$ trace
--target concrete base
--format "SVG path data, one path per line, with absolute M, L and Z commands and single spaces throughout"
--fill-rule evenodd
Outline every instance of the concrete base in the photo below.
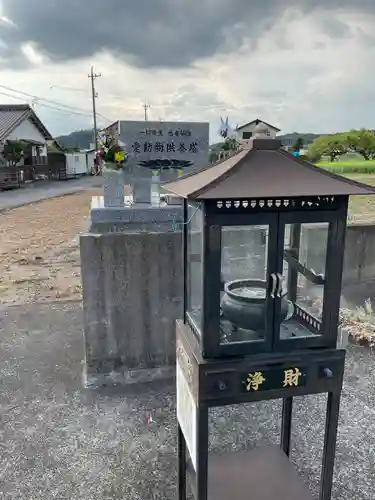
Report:
M 80 236 L 81 271 L 83 290 L 85 363 L 84 382 L 87 387 L 95 387 L 103 385 L 143 383 L 172 377 L 175 369 L 175 320 L 182 316 L 183 288 L 183 273 L 181 255 L 182 233 L 178 232 L 141 231 L 135 223 L 133 231 L 118 233 L 96 234 L 85 234 Z
M 126 370 L 118 371 L 113 371 L 107 374 L 96 374 L 88 372 L 86 366 L 84 366 L 83 375 L 83 387 L 90 389 L 96 389 L 102 387 L 125 386 L 150 383 L 157 381 L 170 381 L 174 380 L 176 374 L 176 370 L 175 366 L 170 366 L 151 369 Z
M 97 232 L 102 233 L 129 230 L 152 230 L 175 231 L 177 225 L 182 222 L 183 216 L 183 209 L 181 204 L 176 204 L 176 200 L 172 199 L 173 204 L 169 204 L 164 201 L 160 201 L 152 204 L 133 204 L 131 197 L 125 197 L 125 203 L 124 207 L 105 207 L 104 204 L 103 196 L 96 196 L 92 198 L 91 207 L 91 225 L 90 232 Z

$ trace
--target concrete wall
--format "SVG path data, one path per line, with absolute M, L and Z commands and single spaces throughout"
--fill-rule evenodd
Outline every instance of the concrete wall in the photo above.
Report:
M 89 384 L 95 383 L 95 379 L 111 374 L 111 376 L 140 381 L 163 375 L 158 368 L 173 366 L 175 358 L 175 319 L 182 316 L 182 293 L 183 283 L 181 260 L 181 233 L 130 233 L 96 234 L 82 235 L 80 240 L 84 310 L 85 334 L 86 368 Z
M 350 307 L 363 305 L 364 301 L 370 299 L 375 305 L 375 225 L 367 224 L 350 224 L 347 229 L 347 233 L 345 249 L 344 267 L 342 287 L 342 302 L 345 307 Z M 310 235 L 306 242 L 307 253 L 306 253 L 308 266 L 319 272 L 322 264 L 323 256 L 324 241 L 326 237 L 326 231 L 323 229 L 315 228 L 309 230 Z
M 103 383 L 103 379 L 125 382 L 149 380 L 156 377 L 172 376 L 175 359 L 175 319 L 182 316 L 183 279 L 182 270 L 182 233 L 160 228 L 153 232 L 132 228 L 124 228 L 121 233 L 89 234 L 81 236 L 81 253 L 85 332 L 87 384 Z M 375 225 L 349 226 L 347 233 L 343 294 L 348 303 L 359 305 L 369 297 L 375 300 Z M 262 280 L 264 271 L 264 250 L 267 240 L 265 231 L 240 231 L 233 228 L 225 231 L 223 254 L 227 260 L 222 272 L 226 280 L 236 279 L 244 276 Z M 307 246 L 306 263 L 318 272 L 322 257 L 323 246 L 319 242 L 324 236 L 322 228 L 309 229 L 309 240 L 314 243 Z M 199 275 L 194 278 L 193 288 L 199 286 Z

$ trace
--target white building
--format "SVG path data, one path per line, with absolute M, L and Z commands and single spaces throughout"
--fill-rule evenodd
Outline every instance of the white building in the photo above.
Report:
M 33 110 L 28 104 L 7 104 L 5 105 L 0 105 L 0 142 L 4 143 L 9 140 L 19 140 L 28 144 L 28 149 L 27 154 L 30 164 L 47 164 L 47 143 L 52 140 L 52 136 Z
M 260 124 L 264 124 L 268 129 L 270 137 L 275 138 L 280 131 L 280 129 L 270 124 L 259 119 L 254 120 L 236 128 L 235 131 L 237 140 L 240 142 L 243 140 L 248 140 L 252 137 L 255 127 Z

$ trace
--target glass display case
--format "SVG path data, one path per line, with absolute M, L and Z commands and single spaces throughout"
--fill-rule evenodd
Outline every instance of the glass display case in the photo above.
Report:
M 283 351 L 295 348 L 333 346 L 337 335 L 337 316 L 330 317 L 326 313 L 329 309 L 329 305 L 339 308 L 341 281 L 333 292 L 328 286 L 326 279 L 328 265 L 334 271 L 338 265 L 342 265 L 342 250 L 337 263 L 328 258 L 329 250 L 337 253 L 337 242 L 333 238 L 336 225 L 340 222 L 336 218 L 337 214 L 334 210 L 332 214 L 316 212 L 312 214 L 301 212 L 294 214 L 284 214 L 279 217 L 280 242 L 278 260 L 282 260 L 282 270 L 278 264 L 277 278 L 278 282 L 278 295 L 279 301 L 275 301 L 275 322 L 274 349 Z M 284 311 L 287 306 L 287 315 Z
M 337 239 L 338 226 L 346 223 L 339 208 L 340 200 L 336 199 L 332 211 L 299 209 L 259 210 L 249 214 L 240 213 L 208 204 L 186 203 L 185 246 L 186 258 L 186 296 L 185 319 L 199 339 L 204 329 L 209 353 L 219 355 L 267 352 L 334 345 L 337 334 L 337 317 L 340 298 L 340 281 L 333 288 L 327 281 L 327 274 L 336 275 L 342 267 L 343 252 L 340 246 L 344 233 Z
M 186 252 L 185 259 L 186 263 L 185 270 L 185 318 L 192 326 L 195 332 L 199 335 L 202 327 L 202 278 L 203 274 L 202 265 L 202 252 L 203 244 L 202 221 L 202 211 L 199 204 L 189 203 L 185 207 L 185 217 L 188 222 L 185 226 L 185 238 L 186 242 L 185 251 Z
M 292 216 L 288 214 L 268 214 L 259 217 L 268 220 L 268 224 L 249 225 L 245 226 L 225 225 L 221 226 L 220 309 L 220 352 L 251 352 L 280 351 L 307 346 L 314 347 L 326 345 L 331 342 L 332 325 L 329 325 L 329 318 L 324 314 L 325 302 L 326 269 L 329 231 L 333 229 L 333 225 L 323 219 L 330 217 L 326 212 L 323 217 L 317 212 L 310 214 L 300 211 Z M 310 219 L 317 219 L 313 222 L 298 222 Z M 296 224 L 291 223 L 293 218 L 297 220 Z M 332 213 L 330 219 L 336 218 Z M 341 293 L 338 288 L 336 295 Z
M 234 226 L 221 226 L 221 283 L 220 306 L 220 344 L 223 345 L 248 342 L 252 344 L 252 350 L 263 350 L 267 347 L 271 350 L 271 338 L 265 333 L 272 329 L 273 303 L 271 294 L 268 292 L 269 270 L 272 264 L 269 260 L 270 254 L 270 227 L 267 223 L 262 225 Z
M 185 258 L 186 296 L 185 319 L 197 337 L 201 338 L 203 329 L 208 340 L 209 352 L 219 354 L 250 353 L 280 351 L 305 347 L 318 347 L 332 345 L 337 333 L 337 318 L 332 312 L 332 307 L 338 308 L 340 296 L 340 283 L 334 288 L 327 283 L 327 271 L 336 274 L 342 264 L 342 248 L 335 236 L 343 214 L 338 208 L 340 201 L 336 201 L 333 212 L 300 210 L 260 211 L 246 214 L 226 209 L 225 214 L 216 204 L 216 210 L 208 204 L 186 203 L 185 246 Z M 246 220 L 246 224 L 238 222 Z
M 252 498 L 312 498 L 307 488 L 298 476 L 288 476 L 286 471 L 294 468 L 287 459 L 291 450 L 293 399 L 304 395 L 328 393 L 319 499 L 331 500 L 332 482 L 340 399 L 345 365 L 345 350 L 337 347 L 341 286 L 344 257 L 346 223 L 349 195 L 375 194 L 375 188 L 333 174 L 284 151 L 279 140 L 268 135 L 263 125 L 259 124 L 248 146 L 215 165 L 163 186 L 184 199 L 184 318 L 176 321 L 178 453 L 178 499 L 185 500 L 188 488 L 196 500 L 209 500 L 221 497 L 242 500 L 251 490 Z M 267 447 L 259 460 L 256 447 L 239 455 L 233 451 L 209 456 L 209 408 L 282 398 L 280 450 L 273 456 L 273 446 Z
M 350 194 L 367 194 L 375 192 L 375 188 L 332 174 L 282 151 L 278 140 L 263 137 L 252 140 L 252 149 L 238 152 L 221 164 L 184 177 L 165 186 L 184 198 L 184 248 L 185 300 L 184 319 L 197 339 L 204 357 L 253 354 L 336 346 L 337 338 L 348 199 Z

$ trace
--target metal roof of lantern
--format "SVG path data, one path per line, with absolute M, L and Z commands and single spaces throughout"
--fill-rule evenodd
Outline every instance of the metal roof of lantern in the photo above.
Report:
M 211 166 L 193 173 L 188 174 L 178 179 L 164 184 L 163 188 L 183 198 L 208 199 L 278 198 L 320 196 L 361 195 L 375 194 L 375 187 L 337 175 L 297 157 L 284 150 L 279 139 L 270 138 L 267 134 L 269 128 L 261 123 L 255 128 L 253 137 L 243 148 L 229 157 Z

